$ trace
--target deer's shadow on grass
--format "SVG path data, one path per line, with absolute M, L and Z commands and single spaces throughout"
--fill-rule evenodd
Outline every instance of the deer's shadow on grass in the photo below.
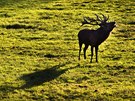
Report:
M 0 99 L 8 98 L 9 94 L 8 96 L 8 93 L 16 93 L 16 90 L 22 90 L 26 88 L 26 89 L 29 88 L 41 85 L 46 82 L 49 82 L 57 78 L 61 75 L 63 74 L 70 69 L 76 68 L 78 66 L 67 68 L 65 68 L 63 67 L 69 63 L 64 63 L 66 64 L 61 64 L 53 66 L 54 67 L 49 67 L 46 69 L 35 72 L 28 74 L 26 74 L 20 77 L 19 79 L 24 80 L 25 82 L 25 84 L 20 87 L 15 87 L 9 84 L 1 85 L 0 86 L 0 95 L 2 92 L 2 95 Z
M 20 77 L 20 79 L 25 80 L 25 84 L 20 87 L 20 89 L 29 88 L 40 85 L 44 84 L 43 83 L 51 81 L 55 79 L 64 73 L 68 70 L 68 68 L 64 69 L 60 69 L 60 67 L 62 67 L 66 65 L 67 64 L 63 64 L 61 65 L 57 65 L 50 68 L 48 68 L 44 70 L 39 71 L 29 74 L 24 75 Z

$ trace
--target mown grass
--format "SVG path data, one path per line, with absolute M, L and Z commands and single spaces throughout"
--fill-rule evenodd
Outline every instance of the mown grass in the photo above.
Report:
M 135 99 L 135 39 L 134 29 L 135 25 L 135 20 L 134 16 L 135 4 L 134 0 L 116 0 L 112 1 L 108 0 L 107 1 L 103 0 L 100 1 L 96 0 L 67 0 L 21 0 L 22 1 L 14 0 L 0 0 L 0 7 L 1 5 L 0 14 L 0 65 L 0 100 L 43 100 L 74 100 L 109 101 L 134 101 Z M 87 51 L 87 58 L 85 61 L 83 58 L 83 54 L 81 54 L 81 61 L 78 61 L 78 40 L 77 35 L 80 30 L 86 27 L 88 27 L 91 29 L 95 29 L 99 26 L 86 26 L 80 27 L 83 16 L 89 16 L 94 17 L 94 13 L 102 13 L 110 16 L 110 21 L 116 21 L 117 26 L 109 37 L 104 43 L 100 45 L 99 54 L 99 63 L 96 63 L 94 57 L 93 63 L 89 63 L 89 59 L 90 51 Z

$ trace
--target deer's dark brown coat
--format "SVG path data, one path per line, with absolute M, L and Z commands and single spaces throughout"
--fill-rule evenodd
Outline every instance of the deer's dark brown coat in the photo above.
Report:
M 90 62 L 92 62 L 93 54 L 93 49 L 95 46 L 96 58 L 96 62 L 98 62 L 98 48 L 101 43 L 107 39 L 110 33 L 113 29 L 115 26 L 115 22 L 105 22 L 107 21 L 109 17 L 108 18 L 106 17 L 102 14 L 102 15 L 104 19 L 102 21 L 101 19 L 97 14 L 96 17 L 97 15 L 97 20 L 89 18 L 83 20 L 85 21 L 81 23 L 84 24 L 92 24 L 93 26 L 92 22 L 95 22 L 96 20 L 96 24 L 94 24 L 94 25 L 98 25 L 101 27 L 96 30 L 82 29 L 84 30 L 79 31 L 78 35 L 79 43 L 79 49 L 80 47 L 79 52 L 79 59 L 80 61 L 80 56 L 82 45 L 83 44 L 85 44 L 84 51 L 84 59 L 86 59 L 86 51 L 89 45 L 91 46 L 91 58 Z M 100 23 L 97 22 L 98 21 L 100 21 Z M 88 20 L 91 22 L 86 21 Z

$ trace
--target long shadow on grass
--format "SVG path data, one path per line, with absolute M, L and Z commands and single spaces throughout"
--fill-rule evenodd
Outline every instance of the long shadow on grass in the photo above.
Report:
M 44 70 L 39 71 L 29 74 L 24 75 L 21 77 L 20 78 L 24 80 L 25 80 L 26 83 L 20 87 L 20 89 L 29 88 L 40 85 L 44 84 L 43 83 L 51 81 L 55 79 L 67 71 L 69 68 L 64 69 L 60 69 L 60 67 L 62 67 L 66 65 L 67 64 L 63 64 L 61 65 L 56 65 L 50 68 L 48 68 Z

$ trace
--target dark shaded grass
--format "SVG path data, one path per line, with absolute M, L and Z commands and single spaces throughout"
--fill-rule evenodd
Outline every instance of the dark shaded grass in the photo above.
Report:
M 12 25 L 4 25 L 1 27 L 8 29 L 35 29 L 36 27 L 29 25 L 24 25 L 18 24 L 14 24 Z
M 38 30 L 51 31 L 49 30 L 45 27 L 36 26 L 32 25 L 24 24 L 11 24 L 9 25 L 1 25 L 2 28 L 11 29 L 20 29 L 31 30 L 35 31 Z M 53 27 L 55 31 L 59 29 Z M 36 39 L 35 37 L 34 39 Z M 28 40 L 30 40 L 29 38 Z
M 135 21 L 131 21 L 129 22 L 128 23 L 128 24 L 135 25 Z

